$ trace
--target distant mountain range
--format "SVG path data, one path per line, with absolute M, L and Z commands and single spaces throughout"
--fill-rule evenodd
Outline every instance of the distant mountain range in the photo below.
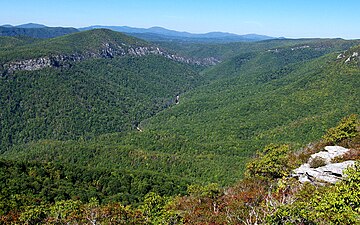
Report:
M 28 23 L 28 24 L 19 25 L 17 26 L 13 26 L 8 24 L 0 26 L 0 36 L 23 36 L 35 38 L 51 38 L 61 36 L 72 33 L 79 32 L 79 30 L 75 28 L 55 27 L 48 27 L 44 25 L 32 23 Z
M 36 38 L 50 38 L 81 31 L 96 29 L 108 29 L 119 32 L 125 33 L 129 35 L 149 41 L 175 41 L 205 43 L 218 43 L 241 42 L 252 42 L 272 39 L 276 39 L 278 38 L 263 35 L 253 34 L 239 35 L 231 33 L 221 32 L 211 32 L 203 34 L 197 34 L 166 29 L 161 27 L 139 28 L 124 26 L 107 26 L 97 25 L 81 28 L 49 27 L 41 24 L 31 23 L 24 24 L 15 26 L 8 24 L 0 26 L 0 36 L 26 36 Z
M 186 32 L 181 32 L 160 27 L 142 28 L 137 28 L 125 26 L 107 26 L 96 25 L 88 27 L 80 28 L 78 30 L 86 30 L 103 28 L 125 33 L 129 35 L 151 41 L 177 40 L 192 42 L 215 42 L 219 43 L 224 42 L 250 42 L 266 40 L 273 39 L 277 38 L 263 35 L 253 34 L 239 35 L 231 33 L 221 32 L 211 32 L 203 34 L 197 34 Z
M 3 25 L 2 26 L 2 27 L 15 28 L 29 28 L 27 29 L 36 28 L 46 28 L 47 26 L 41 24 L 31 23 L 26 23 L 28 24 L 24 24 L 15 26 L 9 24 Z

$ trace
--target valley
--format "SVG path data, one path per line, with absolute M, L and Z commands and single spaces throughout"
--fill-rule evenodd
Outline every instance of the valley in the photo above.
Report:
M 205 202 L 219 198 L 221 190 L 229 188 L 248 179 L 249 164 L 260 151 L 270 144 L 277 146 L 285 145 L 289 155 L 321 140 L 329 128 L 336 126 L 342 118 L 355 114 L 360 114 L 360 41 L 337 39 L 270 39 L 254 41 L 230 42 L 178 40 L 162 38 L 144 40 L 118 32 L 105 29 L 92 29 L 51 37 L 0 37 L 0 114 L 1 118 L 0 147 L 1 186 L 0 197 L 0 215 L 3 219 L 13 213 L 19 218 L 26 212 L 31 212 L 32 202 L 37 201 L 37 206 L 46 207 L 64 201 L 71 201 L 80 209 L 95 201 L 98 207 L 118 207 L 110 204 L 119 204 L 135 208 L 124 208 L 122 212 L 133 216 L 146 204 L 147 199 L 151 197 L 161 202 L 168 198 L 188 196 L 197 198 L 196 191 L 207 193 L 215 190 L 216 196 L 201 195 Z M 357 135 L 347 144 L 358 150 Z M 185 212 L 188 208 L 184 199 L 178 201 L 178 206 Z M 259 185 L 264 180 L 260 179 L 250 185 Z M 153 217 L 151 223 L 155 224 L 160 217 Z M 39 223 L 45 218 L 36 218 L 34 224 Z M 180 99 L 177 105 L 176 96 Z

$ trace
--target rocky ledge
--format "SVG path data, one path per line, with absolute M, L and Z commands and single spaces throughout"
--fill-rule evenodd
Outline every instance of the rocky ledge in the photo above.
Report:
M 339 146 L 326 146 L 324 150 L 315 154 L 311 155 L 307 163 L 303 164 L 292 172 L 292 176 L 298 178 L 301 183 L 309 182 L 314 184 L 335 183 L 341 180 L 344 176 L 344 170 L 350 166 L 353 166 L 356 162 L 351 160 L 338 163 L 332 163 L 331 161 L 337 157 L 343 155 L 350 150 Z M 317 160 L 324 164 L 315 168 L 314 165 L 314 160 Z
M 359 61 L 360 57 L 358 52 L 353 52 L 351 56 L 348 57 L 345 61 L 345 63 L 348 63 L 352 61 Z
M 356 62 L 360 62 L 360 56 L 359 52 L 356 51 L 352 52 L 345 51 L 344 53 L 340 53 L 337 57 L 337 60 L 341 60 L 346 58 L 345 63 L 349 63 L 354 61 Z
M 125 56 L 135 56 L 139 57 L 147 55 L 159 55 L 174 61 L 195 65 L 208 66 L 215 65 L 221 61 L 212 57 L 208 58 L 201 59 L 197 59 L 184 57 L 169 53 L 166 51 L 157 47 L 151 46 L 121 46 L 117 45 L 115 46 L 105 42 L 100 50 L 96 51 L 81 53 L 54 55 L 17 61 L 8 62 L 1 66 L 3 68 L 2 75 L 10 74 L 16 71 L 31 71 L 38 70 L 49 67 L 65 67 L 69 66 L 73 62 L 77 62 L 93 58 L 111 58 Z

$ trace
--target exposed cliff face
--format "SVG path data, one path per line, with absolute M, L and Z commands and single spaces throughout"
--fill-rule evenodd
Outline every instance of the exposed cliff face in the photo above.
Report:
M 10 73 L 12 73 L 16 71 L 28 71 L 39 70 L 48 67 L 63 67 L 67 65 L 71 62 L 74 62 L 81 61 L 89 57 L 80 54 L 74 54 L 70 55 L 61 55 L 49 56 L 31 59 L 24 60 L 20 61 L 16 61 L 4 64 L 4 72 L 5 74 Z
M 127 46 L 124 44 L 123 46 L 108 44 L 110 43 L 104 43 L 102 48 L 97 51 L 90 51 L 83 53 L 76 53 L 68 55 L 54 55 L 18 61 L 14 61 L 6 63 L 2 65 L 3 69 L 3 75 L 10 74 L 16 71 L 31 71 L 38 70 L 49 67 L 64 67 L 68 66 L 73 62 L 77 62 L 93 58 L 109 58 L 125 56 L 135 56 L 139 57 L 149 55 L 159 55 L 174 61 L 190 64 L 197 65 L 202 65 L 206 66 L 215 65 L 221 61 L 212 57 L 208 58 L 201 59 L 197 59 L 184 57 L 169 53 L 164 50 L 157 47 L 149 46 Z

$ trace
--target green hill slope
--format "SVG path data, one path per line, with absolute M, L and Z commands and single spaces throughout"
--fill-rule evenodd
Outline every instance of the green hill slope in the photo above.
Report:
M 310 48 L 315 49 L 318 53 L 324 54 L 336 51 L 342 51 L 356 45 L 360 44 L 359 40 L 328 39 L 327 39 L 280 39 L 276 40 L 270 40 L 255 42 L 254 43 L 238 42 L 223 44 L 190 43 L 178 42 L 156 42 L 156 44 L 176 52 L 181 55 L 199 58 L 213 57 L 223 61 L 240 54 L 263 51 L 287 48 L 297 48 L 307 46 Z
M 297 58 L 296 54 L 290 55 L 286 51 L 277 53 L 269 52 L 257 56 L 244 63 L 237 64 L 237 57 L 205 74 L 211 76 L 227 73 L 224 77 L 230 77 L 199 88 L 183 97 L 182 104 L 159 114 L 146 123 L 146 130 L 168 133 L 178 136 L 180 140 L 185 139 L 187 146 L 182 143 L 178 145 L 183 149 L 193 149 L 193 151 L 216 154 L 212 157 L 221 164 L 231 167 L 231 178 L 238 174 L 244 164 L 240 157 L 250 157 L 256 149 L 262 149 L 264 145 L 271 143 L 288 143 L 297 147 L 301 145 L 320 138 L 324 131 L 341 118 L 352 113 L 359 113 L 360 100 L 358 95 L 360 86 L 359 79 L 360 71 L 356 62 L 350 63 L 345 63 L 345 58 L 337 60 L 337 54 L 332 54 L 310 61 L 295 60 L 291 61 L 291 57 Z M 224 179 L 229 172 L 226 166 L 220 177 Z M 354 50 L 347 52 L 347 57 L 351 55 Z M 229 160 L 219 161 L 221 157 L 230 159 Z M 287 59 L 289 63 L 284 63 Z
M 93 54 L 101 54 L 103 50 L 113 47 L 114 48 L 123 47 L 125 50 L 132 46 L 149 46 L 151 45 L 142 40 L 125 35 L 121 33 L 103 29 L 99 29 L 97 30 L 85 31 L 54 38 L 38 41 L 26 45 L 16 46 L 12 46 L 12 48 L 4 49 L 0 54 L 0 63 L 4 64 L 8 62 L 35 58 L 40 57 L 59 55 L 80 54 L 92 53 Z
M 27 44 L 37 41 L 38 39 L 31 38 L 27 37 L 0 37 L 0 49 L 5 51 L 11 48 L 12 48 Z
M 177 94 L 193 88 L 199 81 L 199 77 L 188 65 L 175 62 L 159 55 L 115 55 L 108 57 L 97 57 L 96 53 L 102 54 L 104 43 L 108 47 L 121 45 L 129 49 L 135 46 L 150 46 L 146 42 L 115 32 L 104 30 L 94 30 L 19 46 L 2 52 L 0 57 L 3 61 L 27 59 L 55 54 L 79 54 L 83 53 L 89 56 L 76 60 L 65 62 L 61 65 L 39 67 L 46 59 L 36 61 L 29 70 L 26 63 L 33 61 L 24 61 L 24 67 L 5 74 L 0 81 L 1 134 L 0 143 L 2 150 L 11 145 L 41 139 L 72 139 L 80 137 L 93 137 L 100 134 L 130 130 L 140 121 L 152 115 L 170 104 Z
M 255 151 L 270 143 L 288 143 L 295 148 L 320 138 L 326 129 L 332 126 L 344 116 L 354 113 L 359 113 L 359 81 L 360 71 L 357 57 L 351 57 L 357 49 L 348 50 L 343 58 L 337 59 L 337 52 L 319 58 L 315 51 L 307 48 L 294 50 L 286 49 L 278 51 L 269 51 L 252 54 L 245 60 L 242 54 L 209 70 L 204 76 L 210 77 L 213 81 L 181 96 L 179 104 L 161 112 L 140 124 L 144 131 L 109 135 L 105 135 L 91 141 L 53 142 L 40 142 L 18 147 L 7 153 L 9 158 L 46 161 L 59 161 L 98 168 L 129 168 L 139 170 L 149 170 L 188 178 L 196 182 L 217 182 L 224 185 L 230 184 L 242 177 L 245 162 L 253 155 Z M 344 63 L 350 57 L 352 61 Z

